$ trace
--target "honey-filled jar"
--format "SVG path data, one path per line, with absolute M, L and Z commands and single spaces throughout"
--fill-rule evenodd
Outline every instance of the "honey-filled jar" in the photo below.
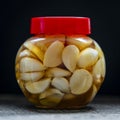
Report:
M 23 93 L 28 100 L 35 106 L 40 108 L 63 109 L 78 109 L 84 107 L 91 102 L 97 93 L 101 86 L 104 80 L 106 68 L 104 54 L 98 43 L 94 40 L 88 36 L 91 32 L 90 22 L 90 18 L 86 17 L 35 17 L 31 19 L 31 23 L 30 32 L 32 36 L 24 42 L 17 53 L 15 65 L 17 81 Z

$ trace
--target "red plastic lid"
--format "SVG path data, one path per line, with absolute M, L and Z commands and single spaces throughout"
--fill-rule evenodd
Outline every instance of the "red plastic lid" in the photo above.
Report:
M 91 33 L 90 20 L 90 18 L 86 17 L 33 17 L 31 20 L 31 34 L 39 34 L 43 33 L 50 34 L 55 34 L 59 33 L 64 34 L 82 34 L 86 35 Z

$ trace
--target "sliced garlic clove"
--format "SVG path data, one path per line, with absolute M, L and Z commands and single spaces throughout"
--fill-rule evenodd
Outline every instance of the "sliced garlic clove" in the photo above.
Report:
M 25 94 L 26 94 L 25 83 L 25 82 L 19 79 L 17 81 L 21 89 L 24 93 Z
M 25 57 L 21 59 L 20 64 L 20 71 L 23 72 L 34 72 L 32 71 L 37 72 L 42 71 L 46 69 L 46 68 L 39 60 L 27 57 Z
M 93 71 L 92 71 L 94 79 L 98 79 L 102 77 L 103 77 L 104 79 L 106 70 L 105 67 L 105 60 L 103 56 L 102 58 L 100 58 L 94 66 L 93 69 Z
M 56 68 L 51 68 L 46 70 L 46 72 L 45 76 L 48 77 L 64 77 L 62 76 L 66 77 L 71 75 L 71 72 L 68 71 L 60 68 L 54 67 Z
M 81 50 L 85 49 L 85 48 L 89 47 L 93 44 L 93 40 L 91 38 L 81 35 L 73 35 L 75 36 L 71 35 L 73 36 L 68 37 L 66 41 L 66 42 L 68 45 L 73 44 L 79 48 Z
M 51 85 L 63 92 L 68 93 L 70 92 L 68 80 L 64 78 L 60 77 L 62 78 L 59 77 L 57 77 L 53 79 Z
M 77 70 L 73 73 L 73 74 L 70 79 L 70 88 L 72 93 L 76 95 L 78 95 L 82 94 L 86 92 L 91 88 L 93 81 L 92 75 L 86 70 L 84 69 L 79 69 Z
M 26 49 L 24 50 L 22 52 L 21 51 L 19 55 L 20 59 L 22 57 L 29 57 L 36 58 L 36 57 L 33 53 Z
M 94 42 L 96 51 L 97 49 L 99 56 L 99 57 L 103 57 L 104 55 L 104 53 L 103 53 L 101 48 L 95 40 Z
M 64 44 L 65 42 L 65 35 L 45 35 L 44 37 L 36 38 L 34 42 L 36 45 L 37 46 L 40 48 L 41 48 L 41 50 L 45 53 L 47 49 L 51 44 L 57 40 L 58 40 Z
M 58 90 L 54 88 L 50 88 L 48 89 L 42 93 L 40 94 L 39 99 L 42 99 L 52 95 L 57 94 L 64 95 L 64 93 L 63 93 Z
M 40 49 L 42 51 L 43 55 L 47 49 L 47 47 L 46 43 L 47 43 L 46 39 L 44 35 L 40 35 L 36 37 L 33 37 L 35 38 L 30 41 L 30 42 Z
M 42 105 L 52 107 L 58 105 L 61 101 L 64 95 L 63 93 L 56 89 L 51 88 L 53 89 L 48 89 L 44 92 L 40 94 L 40 97 L 39 95 L 40 102 Z
M 61 64 L 62 63 L 62 59 L 61 55 L 62 57 L 62 52 L 64 47 L 63 43 L 59 41 L 56 41 L 52 43 L 48 48 L 45 54 L 43 63 L 44 63 L 45 66 L 50 67 L 55 67 Z
M 40 79 L 44 76 L 44 72 L 35 72 L 31 73 L 20 73 L 20 79 L 27 81 L 36 81 Z
M 44 55 L 40 48 L 39 48 L 29 41 L 28 41 L 24 43 L 24 46 L 31 51 L 42 61 L 43 61 L 44 57 Z
M 23 51 L 25 49 L 23 45 L 19 48 L 19 49 L 16 56 L 15 62 L 16 64 L 20 61 L 20 57 L 19 56 L 22 50 Z
M 81 52 L 79 56 L 78 62 L 78 66 L 81 68 L 86 68 L 91 66 L 95 64 L 95 63 L 98 59 L 98 51 L 92 48 L 87 48 Z
M 88 101 L 91 102 L 97 93 L 97 89 L 95 85 L 93 85 L 93 88 L 92 93 Z
M 27 82 L 25 85 L 26 90 L 31 93 L 34 94 L 42 93 L 44 91 L 49 87 L 51 80 L 51 78 L 45 78 L 41 80 L 36 82 Z
M 62 58 L 63 62 L 67 69 L 68 69 L 72 72 L 75 70 L 78 58 L 79 53 L 79 49 L 74 45 L 70 45 L 66 47 L 65 47 L 62 54 Z

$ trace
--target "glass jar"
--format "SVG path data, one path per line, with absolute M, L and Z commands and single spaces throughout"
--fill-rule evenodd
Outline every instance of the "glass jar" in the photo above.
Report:
M 104 80 L 105 74 L 105 60 L 103 52 L 97 42 L 88 36 L 91 33 L 90 28 L 90 19 L 86 17 L 34 17 L 31 21 L 31 32 L 34 36 L 25 41 L 18 51 L 16 58 L 16 65 L 15 63 L 16 75 L 17 81 L 22 91 L 28 100 L 36 106 L 40 108 L 47 108 L 68 109 L 78 109 L 85 106 L 92 101 L 102 84 Z

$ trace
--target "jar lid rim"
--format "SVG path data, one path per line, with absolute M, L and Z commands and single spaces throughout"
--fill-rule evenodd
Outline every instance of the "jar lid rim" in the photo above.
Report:
M 66 16 L 48 16 L 44 17 L 33 17 L 31 20 L 31 24 L 30 33 L 33 34 L 50 33 L 57 34 L 55 33 L 71 34 L 89 34 L 91 33 L 90 18 L 88 17 L 82 17 Z

